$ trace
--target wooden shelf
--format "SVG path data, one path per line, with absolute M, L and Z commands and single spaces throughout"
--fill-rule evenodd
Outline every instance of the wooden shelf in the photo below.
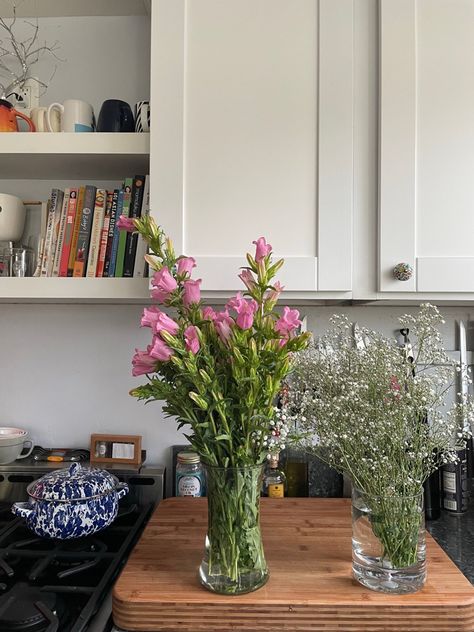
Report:
M 150 302 L 149 293 L 149 280 L 144 278 L 9 278 L 0 278 L 0 303 L 146 303 Z
M 150 15 L 151 0 L 39 0 L 23 0 L 17 3 L 17 8 L 16 12 L 18 17 L 66 17 L 89 16 L 115 16 Z M 12 17 L 12 5 L 11 0 L 0 0 L 0 17 Z
M 2 179 L 84 179 L 88 178 L 109 180 L 120 179 L 128 175 L 139 173 L 149 173 L 149 155 L 150 135 L 146 133 L 21 133 L 0 133 L 0 173 Z

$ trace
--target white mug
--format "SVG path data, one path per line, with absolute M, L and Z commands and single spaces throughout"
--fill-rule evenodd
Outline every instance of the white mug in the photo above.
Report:
M 46 121 L 48 131 L 53 131 L 52 111 L 59 110 L 61 122 L 60 129 L 61 132 L 93 132 L 93 109 L 91 105 L 84 101 L 75 99 L 64 100 L 64 104 L 54 103 L 47 108 Z
M 31 109 L 30 117 L 33 121 L 35 125 L 36 132 L 46 132 L 50 131 L 47 126 L 47 107 L 37 107 Z M 51 127 L 53 132 L 59 132 L 61 128 L 60 116 L 58 110 L 53 110 L 51 113 Z
M 150 132 L 150 101 L 140 101 L 135 104 L 135 132 Z

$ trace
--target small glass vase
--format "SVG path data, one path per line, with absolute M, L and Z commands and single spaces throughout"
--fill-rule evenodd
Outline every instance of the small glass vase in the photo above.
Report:
M 199 569 L 199 575 L 202 585 L 214 592 L 222 594 L 240 594 L 255 591 L 267 582 L 269 575 L 264 553 L 260 527 L 260 497 L 263 473 L 263 466 L 239 468 L 221 468 L 204 466 L 206 472 L 208 504 L 208 528 L 205 545 L 205 554 Z
M 352 565 L 354 578 L 364 586 L 376 591 L 398 594 L 415 592 L 423 587 L 426 577 L 425 540 L 423 494 L 412 496 L 385 496 L 381 497 L 371 496 L 353 487 L 352 496 Z

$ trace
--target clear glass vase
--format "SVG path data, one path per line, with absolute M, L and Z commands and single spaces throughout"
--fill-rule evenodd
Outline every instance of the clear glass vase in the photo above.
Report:
M 205 546 L 205 554 L 199 569 L 200 581 L 205 587 L 214 592 L 224 594 L 240 594 L 255 591 L 267 582 L 269 575 L 264 553 L 260 527 L 260 499 L 263 471 L 263 466 L 240 468 L 220 468 L 205 466 L 207 482 L 208 510 L 208 528 Z
M 424 514 L 423 505 L 423 494 L 412 496 L 386 496 L 382 497 L 370 496 L 353 487 L 352 498 L 352 565 L 354 578 L 366 587 L 376 591 L 399 594 L 415 592 L 423 587 L 426 577 L 425 544 Z

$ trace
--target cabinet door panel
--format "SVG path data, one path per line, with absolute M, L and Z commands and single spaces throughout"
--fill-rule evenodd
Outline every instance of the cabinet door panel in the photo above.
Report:
M 474 248 L 474 178 L 474 57 L 471 50 L 474 37 L 474 3 L 470 0 L 381 0 L 380 41 L 381 66 L 380 71 L 381 106 L 380 119 L 380 291 L 473 292 Z M 398 262 L 408 262 L 414 267 L 414 275 L 409 281 L 401 282 L 393 279 L 392 270 Z
M 194 2 L 179 0 L 155 0 L 152 6 L 152 64 L 151 203 L 154 215 L 172 236 L 178 250 L 196 257 L 205 290 L 233 290 L 240 287 L 235 264 L 244 265 L 243 253 L 254 248 L 250 242 L 263 234 L 274 247 L 275 254 L 286 258 L 285 284 L 289 291 L 348 291 L 351 287 L 352 202 L 352 0 L 297 0 L 201 0 Z

